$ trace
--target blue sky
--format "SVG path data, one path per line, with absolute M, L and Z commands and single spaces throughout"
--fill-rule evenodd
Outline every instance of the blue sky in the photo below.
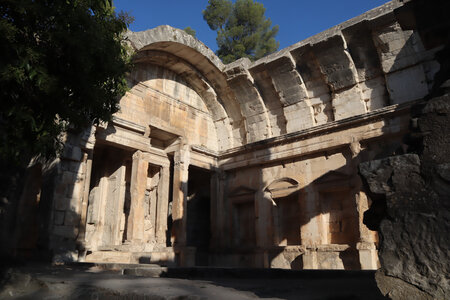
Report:
M 383 0 L 269 0 L 260 0 L 266 9 L 266 16 L 271 19 L 273 25 L 278 24 L 280 28 L 277 39 L 280 43 L 280 49 L 287 47 L 295 43 L 376 7 L 389 1 Z M 196 30 L 198 39 L 215 51 L 217 48 L 215 39 L 216 33 L 209 28 L 202 16 L 202 10 L 206 8 L 208 0 L 113 0 L 117 11 L 123 10 L 134 16 L 135 20 L 130 29 L 134 31 L 141 31 L 161 25 L 169 25 L 182 29 L 188 26 Z

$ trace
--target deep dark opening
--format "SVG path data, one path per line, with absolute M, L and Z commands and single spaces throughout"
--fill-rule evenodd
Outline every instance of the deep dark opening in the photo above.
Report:
M 210 228 L 210 186 L 211 176 L 210 172 L 191 166 L 190 165 L 189 172 L 187 205 L 187 222 L 186 226 L 187 234 L 187 246 L 196 247 L 196 265 L 200 266 L 204 266 L 208 265 L 208 255 L 211 235 Z
M 172 244 L 171 240 L 172 224 L 173 220 L 172 215 L 172 211 L 173 191 L 174 171 L 174 159 L 173 154 L 168 154 L 168 157 L 170 161 L 169 192 L 169 197 L 167 222 L 166 241 L 166 246 L 171 248 Z
M 288 196 L 280 198 L 275 199 L 277 204 L 278 222 L 278 229 L 279 239 L 278 243 L 282 242 L 286 245 L 300 245 L 301 243 L 300 229 L 301 225 L 300 220 L 300 209 L 298 200 L 299 196 L 297 192 Z
M 125 228 L 116 225 L 121 221 L 117 220 L 117 216 L 123 213 L 126 221 L 128 219 L 130 203 L 130 190 L 132 159 L 132 151 L 116 147 L 109 145 L 97 144 L 94 149 L 91 177 L 89 199 L 86 226 L 89 225 L 99 226 L 100 222 L 102 223 L 104 230 L 102 243 L 105 247 L 116 243 L 120 243 L 126 240 L 127 221 L 124 222 Z M 108 212 L 102 220 L 98 218 L 100 206 L 96 201 L 102 201 L 94 196 L 96 193 L 100 193 L 100 182 L 102 178 L 106 178 L 105 199 Z M 123 184 L 125 185 L 125 195 L 120 194 L 117 187 Z M 123 207 L 119 205 L 119 198 L 123 199 Z

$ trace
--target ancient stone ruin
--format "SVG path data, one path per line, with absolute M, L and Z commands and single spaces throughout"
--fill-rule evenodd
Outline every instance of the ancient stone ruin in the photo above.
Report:
M 135 51 L 135 68 L 129 76 L 129 91 L 120 101 L 121 109 L 110 123 L 88 129 L 81 134 L 67 133 L 64 154 L 51 165 L 44 168 L 31 168 L 18 210 L 38 201 L 46 210 L 33 218 L 23 212 L 16 223 L 24 225 L 16 233 L 15 252 L 26 253 L 38 246 L 50 250 L 54 260 L 88 262 L 155 263 L 171 266 L 214 266 L 300 269 L 327 269 L 366 270 L 380 268 L 378 227 L 364 224 L 364 214 L 371 204 L 375 184 L 363 185 L 358 166 L 362 163 L 408 152 L 411 147 L 405 139 L 411 132 L 412 108 L 424 101 L 442 80 L 443 60 L 438 55 L 448 41 L 448 21 L 442 17 L 442 8 L 419 1 L 393 1 L 255 62 L 243 59 L 225 66 L 208 47 L 183 31 L 167 26 L 127 34 L 128 43 Z M 405 174 L 417 171 L 419 162 L 416 155 L 404 157 L 412 164 Z M 366 177 L 380 166 L 373 163 L 361 171 Z M 441 167 L 445 181 L 449 179 L 448 166 Z M 29 228 L 34 230 L 35 240 L 28 237 Z M 403 268 L 389 274 L 394 277 Z M 430 22 L 430 15 L 435 16 L 435 23 Z

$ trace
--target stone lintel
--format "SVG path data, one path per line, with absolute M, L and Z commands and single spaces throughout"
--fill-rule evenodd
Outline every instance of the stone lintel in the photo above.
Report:
M 150 151 L 150 140 L 149 138 L 135 132 L 118 126 L 108 125 L 109 126 L 105 129 L 98 127 L 97 128 L 95 136 L 97 142 L 102 141 L 108 143 L 115 144 L 113 145 L 120 148 L 131 149 L 135 149 L 143 151 Z
M 121 127 L 134 131 L 138 133 L 144 134 L 146 131 L 146 127 L 135 123 L 131 121 L 127 120 L 114 116 L 113 115 L 112 123 Z
M 197 167 L 208 170 L 216 170 L 218 167 L 217 162 L 217 158 L 206 154 L 201 152 L 193 152 L 195 151 L 191 152 L 190 164 Z
M 148 152 L 142 153 L 142 159 L 146 161 L 151 164 L 163 167 L 169 167 L 170 165 L 170 161 L 167 156 L 167 154 L 163 151 L 159 149 L 154 148 L 150 148 Z

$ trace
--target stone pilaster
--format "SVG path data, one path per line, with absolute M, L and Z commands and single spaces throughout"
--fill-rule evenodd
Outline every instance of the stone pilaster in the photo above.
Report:
M 255 201 L 256 231 L 257 247 L 263 248 L 270 247 L 273 243 L 272 239 L 273 237 L 272 219 L 273 217 L 271 213 L 272 202 L 271 193 L 260 188 L 255 194 Z
M 217 194 L 217 220 L 215 221 L 217 224 L 217 232 L 215 236 L 217 240 L 216 244 L 218 247 L 222 247 L 231 242 L 230 235 L 230 231 L 226 221 L 231 213 L 227 207 L 228 207 L 225 203 L 225 197 L 224 199 L 226 187 L 227 173 L 223 171 L 219 171 L 217 174 L 218 187 Z
M 93 152 L 90 148 L 87 153 L 85 153 L 83 159 L 85 163 L 84 165 L 85 171 L 85 177 L 83 195 L 81 206 L 81 211 L 79 227 L 78 243 L 84 247 L 85 241 L 86 225 L 89 200 L 90 184 L 91 178 L 92 166 Z
M 219 180 L 219 174 L 220 173 L 216 172 L 212 174 L 210 181 L 210 194 L 211 198 L 210 203 L 211 203 L 210 210 L 211 232 L 211 240 L 210 244 L 212 248 L 218 248 L 218 242 L 220 238 L 219 236 L 220 228 L 219 217 L 221 213 L 218 209 L 219 207 L 219 202 L 220 196 L 218 192 L 220 183 Z
M 160 179 L 158 190 L 159 191 L 158 196 L 157 210 L 156 231 L 156 235 L 157 243 L 161 246 L 166 246 L 166 233 L 167 227 L 168 207 L 169 196 L 170 178 L 170 173 L 169 166 L 163 166 L 160 170 L 161 174 Z
M 148 163 L 149 162 L 143 159 L 143 153 L 138 150 L 133 155 L 131 182 L 131 196 L 130 213 L 128 219 L 127 240 L 132 243 L 139 243 L 143 241 L 144 237 L 144 221 L 145 215 L 144 208 L 145 192 L 147 184 Z
M 377 251 L 375 243 L 377 237 L 377 233 L 369 230 L 363 222 L 364 212 L 368 210 L 369 206 L 369 201 L 366 195 L 363 191 L 359 191 L 361 192 L 357 195 L 357 206 L 359 222 L 359 232 L 360 236 L 359 238 L 360 242 L 357 243 L 356 247 L 359 253 L 359 259 L 362 270 L 371 269 L 376 269 L 379 267 L 379 263 Z
M 172 245 L 177 246 L 186 246 L 186 222 L 188 178 L 188 170 L 190 159 L 189 151 L 185 149 L 181 149 L 175 153 L 174 160 L 173 192 L 172 213 L 173 222 L 172 231 Z

